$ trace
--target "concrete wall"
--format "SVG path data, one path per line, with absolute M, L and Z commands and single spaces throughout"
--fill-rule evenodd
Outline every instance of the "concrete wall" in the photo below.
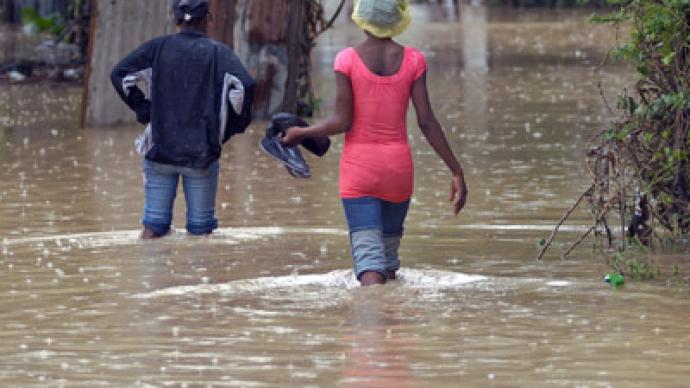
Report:
M 173 32 L 175 28 L 173 22 L 169 1 L 157 0 L 92 0 L 95 4 L 95 13 L 93 21 L 95 31 L 93 35 L 87 83 L 84 101 L 84 125 L 88 127 L 108 125 L 134 121 L 134 115 L 119 98 L 112 87 L 109 76 L 114 65 L 127 54 L 146 41 L 157 36 Z

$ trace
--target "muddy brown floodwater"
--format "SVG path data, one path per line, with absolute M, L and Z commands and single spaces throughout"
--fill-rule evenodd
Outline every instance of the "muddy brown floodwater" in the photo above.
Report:
M 23 386 L 452 387 L 465 386 L 687 386 L 690 376 L 690 302 L 687 291 L 658 282 L 632 282 L 615 291 L 601 281 L 606 268 L 584 245 L 571 260 L 558 259 L 558 247 L 542 262 L 535 261 L 538 240 L 546 237 L 561 213 L 588 183 L 580 161 L 589 137 L 608 121 L 592 70 L 612 42 L 610 30 L 585 23 L 585 12 L 503 11 L 467 5 L 459 15 L 443 5 L 414 5 L 415 23 L 400 41 L 420 47 L 428 57 L 430 90 L 437 114 L 464 165 L 471 192 L 466 210 L 452 218 L 446 199 L 450 176 L 412 123 L 409 130 L 416 164 L 416 190 L 401 251 L 404 266 L 399 280 L 383 287 L 359 288 L 352 277 L 346 227 L 337 196 L 337 162 L 342 139 L 336 138 L 334 151 L 321 160 L 311 159 L 313 179 L 295 180 L 256 147 L 264 123 L 231 141 L 224 150 L 218 204 L 219 232 L 208 238 L 191 238 L 183 232 L 184 204 L 181 195 L 176 208 L 176 233 L 158 242 L 140 242 L 137 237 L 143 200 L 141 172 L 132 144 L 141 127 L 76 129 L 80 88 L 0 84 L 0 386 Z M 314 54 L 317 90 L 328 112 L 333 101 L 332 56 L 362 35 L 343 20 L 320 40 Z M 625 67 L 606 67 L 601 73 L 609 99 L 633 80 Z M 576 238 L 589 222 L 582 213 L 567 225 L 561 239 Z

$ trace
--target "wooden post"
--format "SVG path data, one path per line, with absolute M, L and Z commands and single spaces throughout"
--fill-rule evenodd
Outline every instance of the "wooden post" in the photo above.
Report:
M 95 39 L 96 20 L 98 16 L 97 0 L 89 0 L 90 17 L 88 38 L 87 61 L 85 65 L 85 70 L 83 82 L 83 87 L 80 117 L 80 128 L 84 129 L 86 126 L 86 114 L 89 97 L 89 82 L 91 75 L 91 59 L 93 55 L 93 43 Z

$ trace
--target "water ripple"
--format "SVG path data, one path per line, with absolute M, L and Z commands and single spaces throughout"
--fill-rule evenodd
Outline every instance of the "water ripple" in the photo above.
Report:
M 147 293 L 135 294 L 134 298 L 144 299 L 185 295 L 216 294 L 226 295 L 263 292 L 278 289 L 291 289 L 312 286 L 347 289 L 360 287 L 351 270 L 336 270 L 325 274 L 293 275 L 274 277 L 266 277 L 238 280 L 220 284 L 203 284 L 179 286 L 162 289 Z M 487 280 L 487 277 L 476 275 L 469 275 L 447 271 L 433 270 L 401 269 L 398 273 L 398 278 L 397 282 L 400 286 L 415 289 L 439 289 L 460 288 L 469 284 Z

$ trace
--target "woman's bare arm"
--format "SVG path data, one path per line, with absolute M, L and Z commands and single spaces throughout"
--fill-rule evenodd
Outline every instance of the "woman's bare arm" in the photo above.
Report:
M 307 137 L 329 136 L 345 132 L 350 129 L 352 118 L 352 103 L 353 96 L 350 80 L 347 76 L 339 72 L 335 72 L 336 84 L 336 99 L 335 110 L 333 114 L 325 120 L 308 127 L 295 127 L 289 128 L 286 134 L 282 139 L 282 142 L 287 145 L 294 145 L 298 144 Z
M 453 211 L 456 216 L 465 205 L 468 192 L 466 185 L 462 168 L 449 145 L 441 127 L 434 113 L 430 103 L 427 86 L 426 73 L 413 83 L 412 94 L 412 99 L 417 115 L 418 124 L 427 141 L 435 151 L 443 160 L 453 175 L 452 178 L 450 194 L 450 200 L 453 204 Z

